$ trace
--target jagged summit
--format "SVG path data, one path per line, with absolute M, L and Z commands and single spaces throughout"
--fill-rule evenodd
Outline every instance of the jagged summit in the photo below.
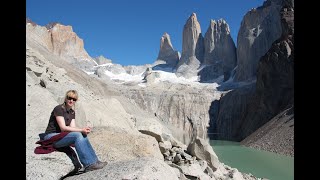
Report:
M 171 70 L 175 67 L 179 60 L 180 56 L 179 52 L 174 50 L 173 46 L 170 39 L 170 36 L 166 31 L 161 38 L 160 41 L 160 48 L 157 59 L 157 63 L 161 64 L 165 63 L 165 65 L 160 65 L 156 67 L 155 68 L 155 69 L 160 68 L 170 68 Z
M 193 12 L 190 16 L 191 19 L 197 19 L 197 16 L 195 12 Z
M 227 20 L 225 20 L 222 18 L 220 18 L 220 19 L 216 21 L 216 20 L 211 19 L 210 22 L 209 28 L 207 29 L 212 28 L 212 29 L 215 28 L 220 28 L 221 30 L 222 31 L 228 34 L 230 34 L 230 30 L 229 26 L 226 21 Z
M 67 61 L 79 67 L 79 68 L 88 70 L 92 69 L 94 65 L 96 65 L 95 61 L 90 57 L 84 48 L 84 43 L 82 39 L 74 32 L 72 26 L 68 25 L 63 25 L 58 22 L 52 22 L 45 26 L 35 25 L 30 26 L 28 23 L 26 25 L 26 29 L 27 41 L 33 43 L 35 42 L 54 54 L 60 57 L 66 58 Z M 31 21 L 27 19 L 27 23 Z
M 198 21 L 196 13 L 192 13 L 188 19 L 185 25 L 185 28 L 190 27 L 195 27 L 199 29 L 200 29 L 200 34 L 201 32 L 201 30 L 200 25 Z
M 169 34 L 166 32 L 165 32 L 161 38 L 160 48 L 160 52 L 163 48 L 173 50 L 173 48 L 170 38 Z
M 44 26 L 49 30 L 51 29 L 58 24 L 63 25 L 61 23 L 57 22 L 52 22 L 50 23 L 49 23 L 46 25 Z

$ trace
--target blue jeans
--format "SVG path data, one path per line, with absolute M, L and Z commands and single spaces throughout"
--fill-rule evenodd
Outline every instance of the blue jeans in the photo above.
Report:
M 55 148 L 66 147 L 64 146 L 69 146 L 72 144 L 74 144 L 80 161 L 84 167 L 86 167 L 97 162 L 98 160 L 97 156 L 88 139 L 87 136 L 83 136 L 83 134 L 79 132 L 70 132 L 64 137 L 60 140 L 56 142 L 53 144 Z M 44 140 L 48 139 L 55 135 L 60 134 L 58 133 L 48 133 L 44 138 Z

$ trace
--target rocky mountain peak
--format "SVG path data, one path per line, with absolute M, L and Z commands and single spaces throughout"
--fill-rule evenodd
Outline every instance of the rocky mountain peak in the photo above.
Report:
M 236 50 L 235 45 L 231 37 L 229 27 L 227 23 L 223 18 L 218 20 L 210 20 L 210 24 L 205 34 L 204 41 L 204 60 L 202 64 L 206 66 L 199 72 L 200 76 L 200 81 L 208 81 L 217 78 L 223 74 L 226 81 L 230 76 L 231 70 L 235 67 L 236 63 Z
M 177 66 L 176 76 L 183 76 L 187 78 L 197 76 L 197 72 L 200 65 L 203 61 L 204 48 L 203 41 L 203 37 L 201 33 L 201 29 L 200 24 L 197 19 L 196 13 L 192 13 L 191 15 L 184 26 L 183 31 L 183 35 L 182 52 L 181 57 Z
M 173 50 L 173 48 L 170 38 L 169 34 L 165 32 L 161 38 L 160 47 L 160 51 L 164 49 L 167 50 Z
M 72 26 L 68 25 L 63 25 L 57 22 L 53 22 L 43 26 L 27 26 L 26 32 L 27 36 L 27 41 L 35 42 L 39 43 L 50 52 L 60 57 L 66 58 L 66 60 L 82 69 L 86 69 L 88 70 L 92 68 L 96 64 L 92 58 L 88 54 L 84 48 L 84 44 L 82 39 L 78 37 L 76 33 L 73 30 Z
M 175 67 L 179 60 L 180 55 L 179 54 L 177 51 L 175 51 L 172 45 L 169 34 L 166 31 L 161 38 L 160 41 L 160 49 L 158 54 L 157 61 L 160 63 L 159 61 L 165 61 L 163 62 L 167 65 L 160 65 L 163 66 L 169 65 L 170 68 L 174 68 Z
M 224 32 L 222 33 L 230 34 L 230 30 L 229 26 L 225 20 L 221 18 L 222 19 L 220 19 L 216 21 L 217 20 L 212 20 L 211 18 L 210 23 L 210 24 L 208 28 L 207 32 L 210 31 L 214 30 L 215 31 Z
M 201 32 L 201 30 L 200 25 L 197 19 L 196 13 L 192 13 L 188 19 L 185 25 L 185 28 L 195 28 L 199 30 L 200 30 L 200 34 Z
M 190 16 L 189 20 L 190 19 L 198 20 L 197 19 L 196 13 L 193 12 Z

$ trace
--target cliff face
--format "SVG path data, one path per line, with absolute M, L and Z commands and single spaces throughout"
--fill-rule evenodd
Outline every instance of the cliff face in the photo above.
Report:
M 210 86 L 199 88 L 201 87 L 191 87 L 187 85 L 177 85 L 165 83 L 153 84 L 143 88 L 127 87 L 121 91 L 123 95 L 129 98 L 133 102 L 143 109 L 149 112 L 161 120 L 171 131 L 177 139 L 186 144 L 190 142 L 195 132 L 200 137 L 206 139 L 207 137 L 207 129 L 209 125 L 209 116 L 208 111 L 209 111 L 211 102 L 215 99 L 219 98 L 219 93 L 212 90 Z
M 283 31 L 281 38 L 274 42 L 268 52 L 260 60 L 257 73 L 256 98 L 252 104 L 250 105 L 241 128 L 243 131 L 242 137 L 245 137 L 253 132 L 258 127 L 260 127 L 276 115 L 282 111 L 293 106 L 294 100 L 294 24 L 294 9 L 286 4 L 281 11 L 281 19 Z
M 228 80 L 231 72 L 236 65 L 236 48 L 231 36 L 229 27 L 225 20 L 221 19 L 217 21 L 211 19 L 210 24 L 204 38 L 204 56 L 203 69 L 201 69 L 199 73 L 200 77 L 200 81 L 208 81 L 217 78 L 222 75 L 224 76 L 224 80 Z
M 260 59 L 270 48 L 273 42 L 278 39 L 281 35 L 282 30 L 281 29 L 280 17 L 281 1 L 277 0 L 267 0 L 261 7 L 250 10 L 244 17 L 241 24 L 238 34 L 237 45 L 237 68 L 235 76 L 235 81 L 244 81 L 249 79 L 256 78 L 256 74 L 258 63 Z
M 26 40 L 32 43 L 36 43 L 44 48 L 50 52 L 62 58 L 64 58 L 69 62 L 73 64 L 81 69 L 87 70 L 91 70 L 96 63 L 88 54 L 84 48 L 84 44 L 82 38 L 81 40 L 73 30 L 71 26 L 67 26 L 57 23 L 48 23 L 45 27 L 37 25 L 30 20 L 26 20 Z
M 227 140 L 238 141 L 243 140 L 239 136 L 238 132 L 241 132 L 240 128 L 243 122 L 242 118 L 247 111 L 249 103 L 251 102 L 254 97 L 255 88 L 255 84 L 251 83 L 240 88 L 232 90 L 223 94 L 220 100 L 213 101 L 210 107 L 210 127 L 208 130 L 209 137 L 212 139 Z
M 255 90 L 245 90 L 245 87 L 233 90 L 221 98 L 219 103 L 215 103 L 215 106 L 219 105 L 219 111 L 217 117 L 211 116 L 212 123 L 216 128 L 212 130 L 217 133 L 217 138 L 230 140 L 241 141 L 280 113 L 294 106 L 294 54 L 294 14 L 293 1 L 283 1 L 280 17 L 282 25 L 282 34 L 280 38 L 274 42 L 266 54 L 260 59 L 258 67 L 256 84 Z M 287 147 L 292 149 L 293 143 L 290 139 L 293 135 L 293 130 L 294 112 L 293 115 L 289 120 L 292 126 L 287 128 L 291 135 L 287 136 L 287 141 L 283 140 L 281 142 L 291 142 Z M 235 97 L 241 96 L 244 100 L 238 100 L 244 102 L 235 104 L 231 101 L 235 99 L 234 94 L 239 94 Z M 242 96 L 240 92 L 244 92 L 248 98 Z M 277 139 L 273 138 L 273 144 L 277 144 Z M 238 109 L 242 109 L 242 113 L 238 113 Z M 231 116 L 233 118 L 227 118 Z

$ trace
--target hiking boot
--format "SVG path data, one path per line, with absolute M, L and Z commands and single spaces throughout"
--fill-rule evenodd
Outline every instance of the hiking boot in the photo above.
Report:
M 84 171 L 86 172 L 96 170 L 101 169 L 109 163 L 105 162 L 102 162 L 98 160 L 97 162 L 93 164 L 86 167 Z
M 77 172 L 78 172 L 82 169 L 82 165 L 81 164 L 77 164 L 75 165 L 74 166 L 74 170 L 72 171 Z

